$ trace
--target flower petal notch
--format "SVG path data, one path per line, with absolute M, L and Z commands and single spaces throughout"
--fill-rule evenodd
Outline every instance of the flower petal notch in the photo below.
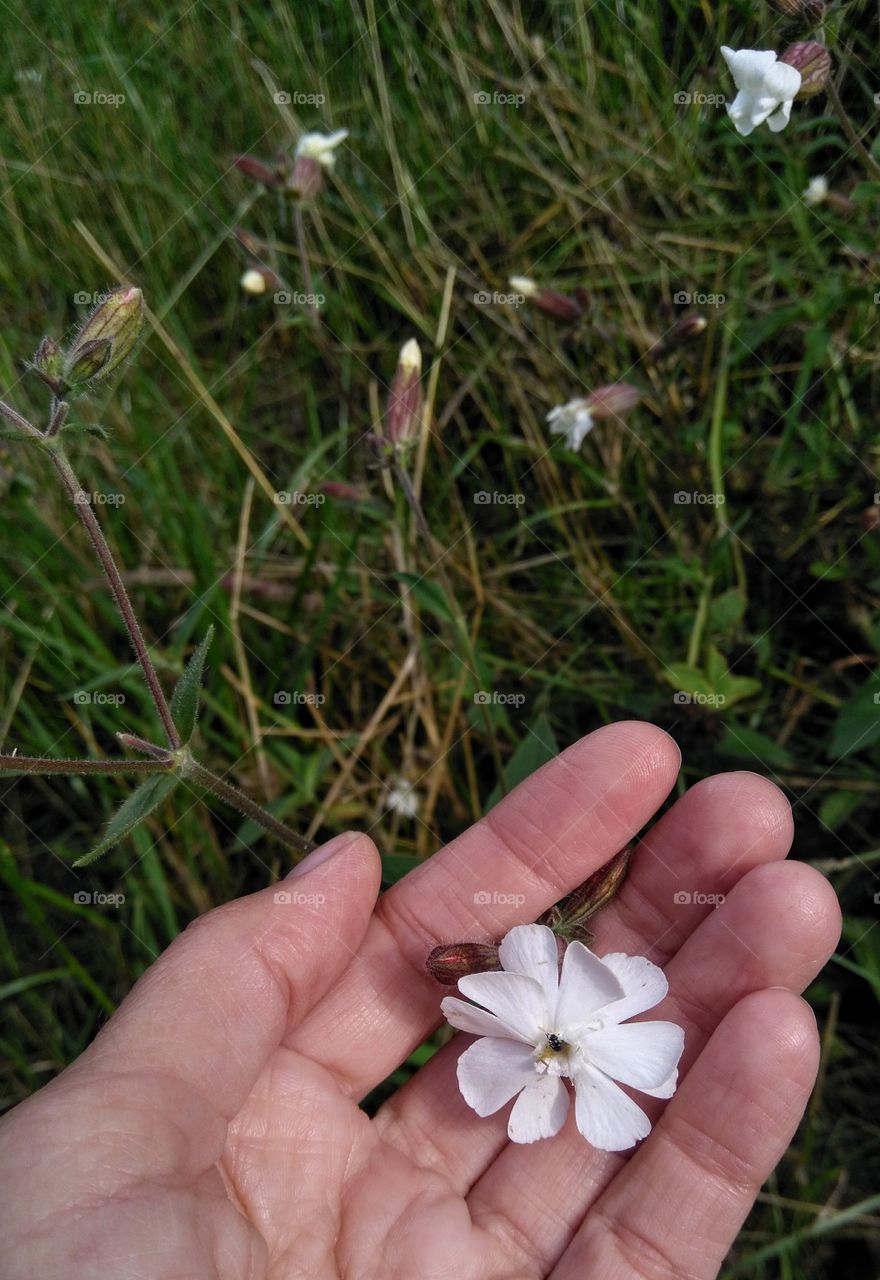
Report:
M 567 1079 L 575 1091 L 575 1122 L 583 1137 L 598 1150 L 627 1151 L 651 1131 L 650 1119 L 620 1085 L 663 1100 L 674 1094 L 684 1042 L 684 1030 L 670 1021 L 624 1021 L 662 1002 L 669 988 L 662 971 L 645 958 L 617 953 L 600 959 L 578 940 L 568 944 L 559 971 L 556 936 L 546 926 L 535 924 L 513 927 L 500 944 L 498 956 L 503 970 L 460 978 L 459 989 L 474 1004 L 451 996 L 442 1000 L 441 1009 L 452 1026 L 480 1037 L 458 1058 L 457 1077 L 464 1101 L 480 1116 L 492 1115 L 515 1098 L 508 1122 L 508 1136 L 513 1142 L 528 1143 L 559 1133 L 571 1107 Z
M 771 50 L 735 50 L 722 45 L 721 52 L 726 61 L 738 91 L 734 101 L 726 105 L 728 113 L 738 132 L 746 137 L 764 122 L 774 133 L 784 129 L 789 120 L 793 101 L 801 87 L 801 73 L 797 68 L 779 60 L 777 54 Z

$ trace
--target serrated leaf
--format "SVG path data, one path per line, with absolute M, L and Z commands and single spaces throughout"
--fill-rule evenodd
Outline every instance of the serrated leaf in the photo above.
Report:
M 176 773 L 152 775 L 131 794 L 108 823 L 104 836 L 100 843 L 86 855 L 74 862 L 73 867 L 79 867 L 89 865 L 122 840 L 153 812 L 172 791 L 179 780 Z
M 214 632 L 214 626 L 210 626 L 204 639 L 188 660 L 182 674 L 175 687 L 170 704 L 172 719 L 184 744 L 188 743 L 193 734 L 198 716 L 199 702 L 205 662 Z

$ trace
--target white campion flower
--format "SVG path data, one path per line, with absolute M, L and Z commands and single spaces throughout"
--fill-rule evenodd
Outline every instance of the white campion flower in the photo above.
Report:
M 261 271 L 252 268 L 245 271 L 240 278 L 240 286 L 244 292 L 254 295 L 259 295 L 265 293 L 267 288 L 266 278 Z
M 613 953 L 599 959 L 578 941 L 567 945 L 560 975 L 556 937 L 548 927 L 533 924 L 511 928 L 499 947 L 502 970 L 460 977 L 459 991 L 482 1007 L 449 996 L 442 1001 L 441 1009 L 452 1026 L 481 1037 L 463 1052 L 456 1067 L 462 1097 L 481 1117 L 493 1114 L 515 1097 L 507 1132 L 513 1142 L 528 1143 L 560 1132 L 569 1110 L 569 1094 L 563 1079 L 571 1079 L 575 1094 L 575 1119 L 580 1132 L 597 1150 L 625 1151 L 649 1134 L 652 1125 L 647 1116 L 615 1081 L 653 1097 L 670 1098 L 675 1090 L 685 1033 L 678 1025 L 664 1020 L 623 1024 L 627 1019 L 657 1005 L 669 989 L 663 972 L 644 957 Z
M 572 400 L 563 405 L 556 406 L 545 417 L 552 433 L 564 435 L 569 448 L 575 451 L 579 450 L 583 441 L 595 425 L 593 416 L 588 408 L 585 400 L 581 398 Z
M 733 103 L 727 104 L 727 111 L 737 130 L 743 136 L 747 136 L 764 121 L 773 132 L 781 131 L 789 121 L 793 100 L 801 86 L 802 75 L 796 68 L 778 60 L 776 52 L 769 50 L 735 50 L 722 45 L 721 52 L 727 63 L 738 91 Z
M 417 817 L 419 806 L 419 795 L 408 781 L 399 778 L 395 780 L 389 788 L 385 798 L 385 805 L 388 810 L 395 812 L 408 820 Z
M 823 175 L 811 177 L 801 197 L 805 205 L 812 207 L 825 201 L 829 193 L 829 184 L 827 178 Z
M 343 129 L 328 135 L 317 132 L 306 133 L 299 139 L 295 153 L 295 158 L 305 157 L 314 160 L 325 168 L 332 169 L 335 163 L 335 150 L 349 135 L 348 130 Z

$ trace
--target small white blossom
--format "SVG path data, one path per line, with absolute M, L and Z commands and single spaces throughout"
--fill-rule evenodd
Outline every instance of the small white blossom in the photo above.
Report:
M 296 158 L 305 157 L 313 159 L 327 169 L 332 169 L 335 163 L 335 150 L 348 136 L 348 130 L 343 129 L 327 135 L 316 132 L 306 133 L 299 139 L 295 154 Z
M 773 50 L 734 50 L 723 45 L 720 50 L 728 65 L 738 91 L 733 103 L 727 104 L 727 111 L 740 135 L 746 136 L 765 121 L 772 132 L 783 130 L 789 120 L 793 100 L 801 86 L 801 73 L 794 67 L 779 61 Z
M 806 188 L 802 194 L 802 199 L 805 204 L 811 207 L 823 202 L 827 197 L 829 193 L 829 186 L 827 178 L 823 175 L 811 177 Z
M 403 779 L 397 779 L 389 789 L 386 796 L 385 803 L 387 809 L 400 814 L 404 818 L 411 819 L 417 816 L 419 805 L 419 796 L 410 783 Z
M 526 1143 L 560 1132 L 569 1110 L 569 1093 L 563 1080 L 572 1080 L 575 1096 L 575 1118 L 579 1131 L 597 1150 L 627 1150 L 651 1131 L 648 1115 L 620 1088 L 618 1082 L 656 1098 L 669 1098 L 675 1090 L 685 1033 L 671 1021 L 623 1022 L 663 1001 L 669 987 L 661 970 L 645 958 L 616 952 L 599 959 L 578 941 L 566 948 L 560 977 L 556 936 L 545 926 L 529 925 L 511 928 L 498 949 L 503 970 L 460 977 L 458 989 L 477 1005 L 447 996 L 440 1008 L 452 1026 L 481 1037 L 461 1054 L 456 1070 L 463 1098 L 481 1117 L 493 1114 L 516 1097 L 507 1128 L 511 1141 Z
M 535 281 L 531 278 L 514 276 L 509 278 L 509 285 L 517 294 L 521 294 L 527 298 L 534 296 L 538 291 L 538 287 Z
M 248 269 L 242 275 L 240 281 L 241 288 L 247 293 L 257 295 L 265 293 L 267 288 L 267 283 L 265 277 L 259 270 L 253 269 Z
M 563 405 L 557 406 L 546 415 L 546 420 L 552 433 L 565 435 L 568 447 L 575 451 L 579 450 L 583 441 L 593 428 L 595 423 L 584 399 L 574 399 Z

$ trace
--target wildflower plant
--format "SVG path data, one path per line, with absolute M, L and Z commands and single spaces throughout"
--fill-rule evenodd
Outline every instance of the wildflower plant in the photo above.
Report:
M 169 700 L 165 694 L 117 564 L 90 501 L 70 461 L 65 441 L 79 429 L 70 416 L 72 400 L 115 374 L 132 353 L 145 325 L 145 303 L 140 289 L 124 284 L 110 291 L 90 314 L 66 350 L 52 337 L 43 338 L 28 368 L 45 383 L 51 395 L 45 426 L 41 428 L 0 400 L 0 415 L 7 423 L 6 437 L 33 446 L 38 455 L 50 464 L 85 530 L 119 610 L 163 731 L 164 741 L 151 741 L 120 732 L 119 743 L 146 758 L 138 760 L 108 761 L 30 757 L 15 753 L 0 755 L 0 772 L 10 775 L 57 774 L 78 775 L 128 775 L 143 779 L 110 821 L 99 843 L 74 865 L 85 865 L 101 856 L 140 825 L 179 786 L 210 793 L 239 810 L 293 850 L 303 854 L 313 846 L 244 793 L 204 766 L 192 752 L 204 670 L 212 635 L 211 628 L 191 656 Z

